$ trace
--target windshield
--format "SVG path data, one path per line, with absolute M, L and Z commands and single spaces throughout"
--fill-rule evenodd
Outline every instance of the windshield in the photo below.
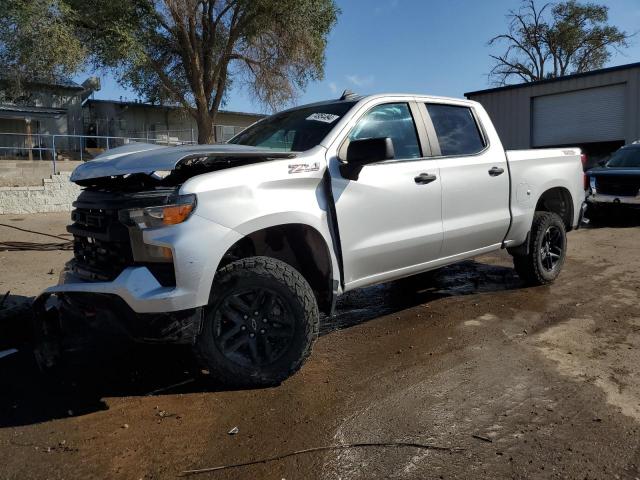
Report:
M 610 168 L 640 168 L 640 148 L 624 148 L 626 149 L 621 149 L 615 152 L 607 163 L 606 166 Z
M 301 108 L 280 113 L 271 116 L 259 122 L 245 130 L 230 140 L 228 143 L 251 146 L 269 148 L 280 151 L 303 151 L 308 150 L 319 144 L 331 130 L 338 120 L 344 116 L 356 102 L 340 101 L 341 102 L 323 104 Z

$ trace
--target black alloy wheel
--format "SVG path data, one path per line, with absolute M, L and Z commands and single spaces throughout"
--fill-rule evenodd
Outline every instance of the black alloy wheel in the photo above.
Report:
M 194 346 L 194 351 L 212 377 L 228 385 L 248 387 L 256 387 L 276 385 L 295 373 L 309 356 L 318 334 L 319 314 L 315 294 L 302 274 L 290 265 L 274 258 L 257 256 L 236 260 L 217 271 L 212 286 L 209 304 L 205 311 L 202 328 Z
M 534 212 L 534 217 L 530 233 L 526 253 L 513 254 L 514 268 L 527 285 L 544 285 L 553 283 L 560 273 L 562 269 L 566 256 L 567 243 L 566 236 L 566 227 L 563 221 L 556 213 L 543 211 Z
M 556 268 L 563 256 L 563 252 L 565 244 L 563 232 L 555 225 L 549 226 L 544 234 L 540 251 L 540 258 L 542 267 L 548 272 L 552 272 Z
M 252 288 L 244 291 L 231 293 L 223 301 L 215 315 L 213 332 L 214 342 L 222 353 L 231 361 L 243 367 L 260 367 L 273 362 L 280 358 L 288 349 L 294 336 L 295 323 L 292 314 L 285 301 L 273 290 L 266 288 Z

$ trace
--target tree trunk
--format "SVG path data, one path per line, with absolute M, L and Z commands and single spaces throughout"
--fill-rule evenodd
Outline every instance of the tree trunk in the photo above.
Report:
M 29 161 L 33 161 L 33 148 L 32 131 L 31 120 L 32 119 L 29 118 L 25 119 L 26 127 L 27 141 L 28 153 Z
M 199 113 L 196 115 L 196 119 L 198 130 L 198 144 L 210 144 L 215 143 L 215 138 L 213 126 L 213 120 L 210 115 L 206 112 Z

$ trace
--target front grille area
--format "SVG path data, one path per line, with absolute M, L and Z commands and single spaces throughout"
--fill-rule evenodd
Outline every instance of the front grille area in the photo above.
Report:
M 596 186 L 597 192 L 605 195 L 626 196 L 636 196 L 640 188 L 640 176 L 627 176 L 605 175 L 596 177 Z
M 76 208 L 72 213 L 73 224 L 67 230 L 74 235 L 74 246 L 75 268 L 77 274 L 87 279 L 102 281 L 112 281 L 128 266 L 133 264 L 133 256 L 127 227 L 119 222 L 117 210 Z
M 72 223 L 66 230 L 74 236 L 74 270 L 77 275 L 87 280 L 100 281 L 112 281 L 127 267 L 137 265 L 146 265 L 162 286 L 175 286 L 175 273 L 173 263 L 161 263 L 155 264 L 135 262 L 128 227 L 119 220 L 119 210 L 166 204 L 177 191 L 173 188 L 136 192 L 114 192 L 102 190 L 85 189 L 73 204 Z

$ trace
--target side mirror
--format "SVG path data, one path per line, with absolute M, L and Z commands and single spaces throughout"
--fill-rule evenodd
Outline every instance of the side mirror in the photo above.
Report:
M 379 138 L 371 138 L 351 141 L 348 146 L 345 161 L 341 166 L 341 172 L 344 177 L 356 181 L 363 166 L 381 161 L 395 158 L 393 143 L 392 139 L 388 137 L 381 137 Z

